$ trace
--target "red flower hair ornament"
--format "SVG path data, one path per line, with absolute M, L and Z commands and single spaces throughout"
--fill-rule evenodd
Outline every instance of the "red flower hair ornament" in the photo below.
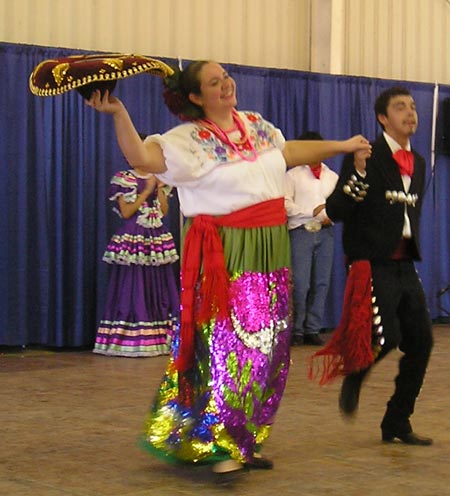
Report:
M 184 121 L 192 121 L 204 117 L 202 109 L 190 101 L 188 96 L 183 88 L 183 71 L 179 68 L 172 67 L 173 73 L 165 77 L 163 81 L 164 85 L 163 99 L 170 112 L 179 118 Z

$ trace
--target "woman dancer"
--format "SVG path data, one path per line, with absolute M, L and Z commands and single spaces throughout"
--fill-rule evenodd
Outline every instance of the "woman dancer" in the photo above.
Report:
M 167 459 L 191 463 L 212 462 L 217 473 L 239 470 L 246 466 L 252 468 L 272 468 L 272 461 L 258 455 L 262 444 L 268 436 L 285 387 L 289 364 L 290 330 L 289 307 L 289 243 L 284 205 L 284 177 L 286 166 L 319 162 L 338 153 L 371 148 L 364 136 L 357 136 L 345 141 L 285 141 L 281 132 L 255 112 L 237 112 L 236 83 L 220 64 L 208 61 L 197 61 L 165 80 L 164 99 L 170 110 L 186 122 L 161 135 L 151 135 L 142 143 L 122 102 L 107 92 L 102 98 L 98 90 L 87 103 L 94 109 L 112 114 L 119 144 L 130 164 L 154 173 L 166 183 L 177 187 L 182 212 L 188 219 L 183 253 L 181 326 L 160 389 L 148 416 L 143 437 L 143 446 Z

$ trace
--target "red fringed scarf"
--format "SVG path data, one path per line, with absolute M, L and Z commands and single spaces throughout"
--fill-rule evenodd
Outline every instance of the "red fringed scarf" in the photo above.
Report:
M 371 286 L 372 282 L 370 261 L 364 260 L 352 262 L 348 276 L 345 291 L 342 317 L 339 326 L 333 333 L 332 337 L 325 347 L 314 354 L 310 359 L 309 378 L 314 379 L 317 374 L 313 366 L 314 358 L 323 357 L 323 369 L 319 384 L 323 385 L 331 382 L 339 375 L 347 375 L 353 372 L 366 368 L 372 364 L 374 360 L 372 349 L 372 321 L 373 315 L 371 297 Z
M 271 227 L 287 223 L 287 217 L 284 205 L 284 197 L 270 200 L 218 217 L 207 215 L 199 215 L 194 218 L 186 236 L 184 244 L 182 266 L 181 319 L 180 348 L 176 364 L 178 371 L 183 372 L 191 368 L 194 362 L 194 337 L 196 324 L 200 325 L 209 321 L 214 315 L 221 319 L 228 314 L 228 301 L 229 275 L 226 269 L 222 243 L 217 226 L 241 228 Z M 200 297 L 201 305 L 196 314 L 195 306 L 195 288 L 201 273 Z

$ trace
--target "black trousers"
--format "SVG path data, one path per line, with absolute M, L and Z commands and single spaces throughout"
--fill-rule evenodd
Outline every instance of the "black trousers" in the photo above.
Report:
M 398 374 L 395 380 L 395 390 L 387 405 L 386 413 L 381 425 L 382 431 L 411 432 L 409 417 L 413 414 L 416 399 L 422 386 L 433 344 L 431 320 L 423 288 L 413 262 L 409 261 L 386 261 L 384 262 L 372 262 L 373 293 L 376 298 L 376 304 L 379 308 L 385 341 L 375 363 L 379 362 L 392 350 L 398 347 L 403 354 L 400 360 Z M 361 373 L 366 376 L 367 370 Z

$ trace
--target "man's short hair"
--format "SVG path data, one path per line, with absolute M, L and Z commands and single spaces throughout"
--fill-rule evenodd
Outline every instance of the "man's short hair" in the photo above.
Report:
M 407 88 L 400 86 L 394 86 L 384 91 L 380 94 L 376 100 L 374 107 L 375 114 L 377 119 L 379 114 L 387 116 L 387 108 L 389 104 L 391 98 L 400 95 L 404 95 L 411 96 L 410 92 Z

